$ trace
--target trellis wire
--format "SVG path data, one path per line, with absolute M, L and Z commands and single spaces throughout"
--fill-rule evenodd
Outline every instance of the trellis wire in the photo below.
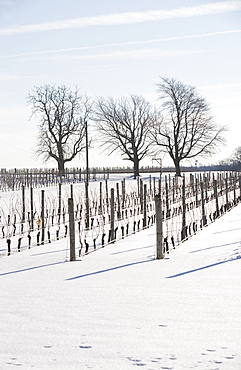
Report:
M 85 202 L 85 194 L 84 189 L 73 192 L 73 184 L 70 191 L 66 191 L 60 196 L 60 190 L 57 196 L 50 192 L 45 191 L 44 200 L 44 214 L 41 209 L 41 195 L 37 193 L 37 200 L 32 206 L 33 199 L 25 193 L 23 197 L 13 194 L 6 206 L 0 208 L 0 235 L 2 236 L 0 252 L 1 256 L 9 254 L 9 242 L 11 254 L 41 244 L 40 233 L 44 228 L 45 232 L 44 244 L 68 236 L 68 225 L 69 219 L 67 201 L 71 193 L 74 200 L 74 214 L 77 243 L 77 255 L 82 256 L 140 231 L 145 228 L 152 226 L 155 222 L 155 212 L 154 195 L 160 190 L 162 199 L 163 241 L 165 252 L 168 252 L 223 214 L 240 201 L 240 186 L 241 182 L 239 173 L 204 173 L 192 175 L 186 178 L 174 177 L 165 177 L 165 181 L 156 183 L 155 178 L 143 179 L 132 185 L 131 189 L 127 189 L 124 179 L 119 187 L 118 183 L 109 191 L 106 180 L 106 191 L 103 192 L 104 187 L 100 184 L 100 194 L 97 188 L 90 188 L 89 201 L 89 227 L 86 227 Z M 111 201 L 113 205 L 113 212 L 111 217 Z M 41 212 L 44 216 L 44 220 L 41 219 Z

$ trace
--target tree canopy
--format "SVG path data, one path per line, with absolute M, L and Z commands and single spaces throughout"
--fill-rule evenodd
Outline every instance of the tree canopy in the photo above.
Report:
M 160 150 L 168 153 L 173 161 L 176 169 L 176 174 L 180 176 L 180 162 L 192 158 L 209 156 L 216 152 L 218 145 L 226 143 L 223 134 L 226 129 L 225 127 L 220 127 L 214 123 L 209 106 L 206 101 L 193 86 L 185 85 L 181 82 L 172 78 L 162 78 L 161 82 L 157 84 L 159 97 L 162 102 L 161 108 L 162 116 L 160 120 L 155 121 L 150 134 L 152 141 L 155 145 L 159 146 Z
M 97 123 L 97 127 L 101 135 L 102 141 L 106 150 L 108 150 L 110 154 L 116 151 L 120 153 L 124 159 L 132 161 L 134 165 L 134 177 L 139 176 L 139 162 L 149 153 L 150 147 L 150 142 L 148 139 L 148 133 L 149 129 L 154 123 L 156 117 L 155 113 L 150 104 L 142 96 L 132 95 L 129 97 L 125 97 L 115 99 L 111 98 L 105 99 L 101 98 L 96 102 L 95 115 L 95 119 Z
M 90 99 L 86 96 L 80 95 L 78 89 L 71 91 L 67 86 L 57 86 L 44 85 L 39 87 L 35 87 L 28 95 L 28 101 L 32 108 L 32 116 L 37 116 L 39 120 L 39 128 L 38 145 L 35 154 L 42 157 L 45 162 L 52 158 L 57 162 L 60 174 L 64 173 L 64 164 L 74 159 L 85 147 L 84 139 L 85 133 L 85 123 L 88 118 L 91 111 L 91 104 Z

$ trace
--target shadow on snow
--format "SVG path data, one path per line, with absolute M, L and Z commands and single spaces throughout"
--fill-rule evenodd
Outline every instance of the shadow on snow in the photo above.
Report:
M 234 259 L 231 259 L 219 262 L 205 266 L 195 269 L 187 271 L 177 274 L 169 276 L 166 277 L 166 279 L 174 278 L 189 274 L 195 272 L 203 270 L 209 268 L 217 266 L 225 263 L 230 262 L 236 261 L 241 258 L 241 257 L 238 257 Z
M 216 248 L 229 246 L 235 244 L 240 244 L 241 242 L 239 241 L 237 242 L 236 242 L 220 245 L 210 247 L 197 250 L 192 251 L 189 253 L 194 253 L 203 251 L 212 249 Z
M 60 264 L 66 263 L 66 261 L 61 261 L 63 262 L 57 262 L 43 265 L 31 267 L 23 269 L 11 271 L 3 273 L 0 274 L 0 276 L 10 275 L 13 274 L 17 273 L 24 272 L 37 269 L 45 267 L 47 267 Z
M 114 267 L 102 270 L 96 271 L 81 275 L 65 279 L 66 280 L 68 281 L 82 278 L 94 275 L 108 272 L 119 269 L 129 267 L 135 265 L 150 262 L 155 260 L 153 259 L 146 260 L 137 262 L 135 262 L 131 263 Z

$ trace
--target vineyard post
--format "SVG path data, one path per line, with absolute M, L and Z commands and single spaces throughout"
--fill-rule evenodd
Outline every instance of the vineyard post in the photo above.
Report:
M 125 206 L 126 191 L 125 190 L 125 180 L 124 178 L 121 182 L 122 186 L 122 200 L 123 198 L 122 208 L 126 207 Z
M 29 169 L 27 169 L 26 178 L 26 182 L 28 188 L 29 186 Z
M 69 222 L 69 231 L 70 249 L 70 261 L 74 261 L 76 260 L 75 251 L 75 230 L 74 213 L 73 198 L 69 198 L 68 200 L 68 204 Z
M 26 222 L 25 221 L 25 187 L 26 186 L 22 185 L 22 223 Z
M 220 214 L 219 213 L 219 205 L 218 198 L 217 183 L 217 179 L 214 179 L 214 194 L 216 206 L 216 215 L 218 218 Z
M 34 222 L 33 224 L 34 220 L 33 207 L 33 187 L 31 187 L 30 190 L 30 206 L 31 222 L 31 231 L 35 230 L 34 229 Z
M 162 259 L 164 258 L 163 249 L 163 236 L 162 217 L 162 202 L 161 195 L 160 193 L 156 195 L 155 196 L 155 200 L 156 220 L 156 259 Z
M 33 183 L 32 170 L 30 173 L 30 187 L 33 187 Z
M 140 195 L 140 176 L 137 176 L 137 186 L 138 194 L 138 198 Z
M 205 197 L 207 203 L 208 201 L 208 189 L 209 181 L 207 176 L 204 177 L 205 187 Z
M 100 182 L 100 192 L 99 207 L 99 213 L 101 216 L 102 212 L 102 204 L 103 200 L 101 199 L 103 199 L 102 190 L 102 182 Z
M 114 190 L 115 189 L 111 188 L 111 212 L 110 217 L 111 215 L 110 220 L 110 240 L 111 242 L 114 241 Z
M 117 213 L 117 217 L 119 221 L 121 217 L 120 203 L 120 199 L 119 188 L 119 183 L 116 183 L 117 199 L 118 208 Z
M 146 228 L 147 222 L 147 186 L 148 185 L 144 184 L 144 189 L 143 204 L 143 228 Z
M 185 179 L 185 175 L 183 175 L 182 193 L 182 232 L 181 239 L 183 240 L 187 237 L 186 228 L 186 202 Z
M 149 194 L 151 194 L 152 190 L 152 178 L 150 174 L 149 176 Z
M 86 227 L 88 230 L 89 226 L 90 211 L 89 208 L 89 193 L 88 195 L 89 186 L 88 186 L 89 184 L 87 180 L 87 179 L 86 177 L 85 186 L 85 211 Z
M 58 223 L 60 224 L 61 208 L 61 195 L 62 185 L 60 181 L 59 186 L 59 191 L 58 198 L 59 202 L 58 207 Z
M 44 244 L 45 234 L 44 236 L 45 232 L 44 217 L 44 192 L 46 191 L 42 190 L 41 191 L 41 220 L 42 220 L 41 224 L 42 228 L 41 239 L 41 244 Z
M 155 177 L 153 177 L 153 195 L 155 195 L 156 191 Z
M 140 199 L 141 213 L 143 212 L 143 181 L 141 178 L 140 183 Z
M 168 185 L 167 176 L 165 176 L 165 185 L 166 201 L 166 218 L 169 218 L 170 216 L 169 205 L 169 201 L 168 194 L 169 196 L 168 191 Z
M 205 207 L 204 192 L 204 186 L 203 181 L 200 182 L 201 190 L 201 198 L 202 214 L 202 221 L 204 227 L 207 223 L 207 221 L 205 213 Z
M 175 199 L 175 178 L 173 178 L 172 181 L 172 201 L 174 205 Z
M 73 200 L 73 184 L 70 184 L 70 196 Z
M 228 174 L 226 173 L 225 181 L 226 193 L 226 208 L 228 208 L 228 202 L 229 204 L 228 195 Z
M 189 181 L 190 186 L 190 190 L 191 188 L 193 193 L 194 193 L 194 189 L 193 184 L 194 184 L 193 180 L 193 176 L 191 172 L 190 174 Z
M 196 204 L 196 208 L 198 208 L 198 178 L 199 177 L 195 176 L 195 194 Z
M 233 187 L 234 201 L 234 206 L 236 203 L 236 174 L 235 172 L 232 178 L 233 182 Z
M 106 198 L 107 210 L 109 208 L 109 204 L 108 191 L 108 183 L 107 179 L 105 179 L 106 191 Z

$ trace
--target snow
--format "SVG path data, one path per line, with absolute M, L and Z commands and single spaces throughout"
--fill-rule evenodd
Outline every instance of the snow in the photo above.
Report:
M 29 249 L 0 259 L 1 301 L 0 309 L 1 331 L 1 344 L 0 369 L 9 369 L 17 367 L 24 369 L 106 369 L 134 369 L 138 366 L 144 369 L 210 369 L 237 370 L 241 369 L 240 349 L 241 345 L 241 238 L 240 234 L 241 214 L 241 203 L 232 210 L 185 242 L 179 245 L 161 260 L 155 260 L 155 225 L 69 263 L 69 240 L 66 238 Z

